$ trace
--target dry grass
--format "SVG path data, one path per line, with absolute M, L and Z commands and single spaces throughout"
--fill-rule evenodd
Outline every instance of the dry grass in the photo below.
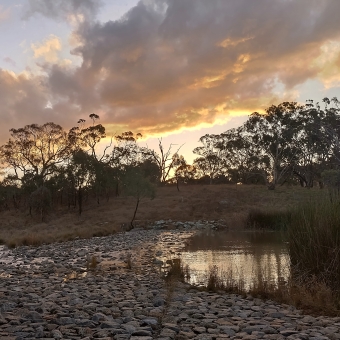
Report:
M 98 265 L 98 261 L 96 257 L 94 256 L 88 256 L 86 261 L 86 265 L 87 271 L 91 270 L 95 270 L 96 269 Z
M 253 209 L 280 209 L 284 207 L 292 206 L 311 197 L 323 195 L 324 191 L 317 189 L 308 189 L 297 187 L 281 187 L 269 192 L 264 186 L 210 185 L 193 185 L 189 186 L 181 186 L 179 193 L 175 186 L 161 187 L 157 189 L 155 200 L 145 199 L 141 201 L 136 220 L 136 226 L 146 227 L 156 220 L 190 221 L 201 220 L 224 220 L 227 228 L 242 228 L 245 224 L 248 212 Z M 89 238 L 95 236 L 103 236 L 120 231 L 123 224 L 129 224 L 135 207 L 135 199 L 127 197 L 111 198 L 109 202 L 102 200 L 100 206 L 94 200 L 90 202 L 84 202 L 83 213 L 79 219 L 77 208 L 69 210 L 67 208 L 55 210 L 48 215 L 44 223 L 39 222 L 39 218 L 29 216 L 28 211 L 13 210 L 0 212 L 0 239 L 5 243 L 12 246 L 24 244 L 38 244 L 69 240 L 77 238 Z

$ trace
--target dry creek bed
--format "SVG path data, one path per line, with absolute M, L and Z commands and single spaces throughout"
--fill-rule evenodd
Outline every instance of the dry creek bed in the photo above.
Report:
M 162 230 L 167 221 L 159 221 L 149 230 L 136 229 L 110 236 L 32 247 L 21 247 L 11 250 L 4 248 L 0 250 L 0 340 L 41 339 L 129 339 L 133 340 L 168 339 L 312 339 L 340 339 L 340 318 L 306 316 L 291 306 L 228 294 L 221 294 L 198 291 L 187 284 L 178 283 L 172 290 L 167 287 L 160 274 L 160 258 L 178 258 L 186 239 L 199 229 L 215 227 L 214 223 L 202 222 L 177 223 L 175 230 Z M 126 267 L 131 263 L 132 269 Z

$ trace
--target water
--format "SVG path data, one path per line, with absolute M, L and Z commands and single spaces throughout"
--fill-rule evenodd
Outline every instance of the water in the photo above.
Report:
M 228 232 L 224 231 L 214 232 L 210 231 L 197 234 L 190 239 L 190 243 L 182 253 L 181 258 L 184 265 L 188 265 L 190 269 L 190 278 L 189 283 L 197 285 L 203 285 L 207 280 L 207 271 L 213 266 L 217 266 L 220 274 L 229 279 L 232 277 L 235 281 L 243 280 L 245 288 L 249 288 L 259 275 L 265 280 L 274 283 L 287 281 L 289 274 L 289 257 L 287 245 L 282 239 L 280 233 L 274 232 Z

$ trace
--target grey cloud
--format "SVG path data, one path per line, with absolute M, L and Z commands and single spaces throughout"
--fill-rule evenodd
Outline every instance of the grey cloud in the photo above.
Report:
M 23 18 L 27 19 L 34 15 L 38 13 L 49 18 L 60 20 L 67 19 L 68 15 L 82 15 L 88 20 L 92 20 L 97 16 L 98 11 L 102 4 L 102 0 L 28 0 L 28 5 L 24 11 Z
M 45 77 L 35 76 L 28 74 L 15 75 L 14 73 L 0 68 L 0 92 L 1 114 L 0 143 L 4 142 L 8 139 L 9 133 L 9 129 L 14 128 L 18 128 L 28 124 L 36 123 L 41 124 L 51 121 L 68 126 L 70 125 L 69 117 L 64 113 L 66 112 L 75 116 L 78 110 L 69 103 L 66 104 L 67 110 L 63 104 L 62 100 L 53 110 L 46 107 L 51 97 L 47 85 Z

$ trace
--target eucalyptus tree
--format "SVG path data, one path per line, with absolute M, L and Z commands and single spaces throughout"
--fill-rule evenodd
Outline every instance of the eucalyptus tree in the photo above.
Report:
M 81 195 L 84 190 L 94 192 L 98 203 L 100 202 L 100 196 L 104 194 L 107 200 L 109 198 L 112 187 L 116 185 L 116 169 L 111 169 L 110 156 L 108 152 L 112 145 L 112 139 L 105 148 L 103 152 L 99 153 L 99 144 L 106 136 L 106 128 L 101 124 L 95 124 L 101 118 L 93 113 L 88 116 L 92 120 L 92 124 L 86 127 L 84 119 L 79 119 L 78 126 L 72 128 L 69 132 L 68 137 L 74 148 L 73 158 L 70 161 L 67 168 L 68 178 L 75 185 L 73 190 L 78 191 L 79 201 L 82 201 Z
M 328 148 L 330 159 L 331 165 L 336 167 L 340 166 L 340 104 L 339 100 L 335 97 L 330 100 L 324 97 L 323 101 L 325 104 L 325 117 L 321 123 L 320 129 L 322 132 L 322 138 L 324 143 Z M 333 105 L 330 107 L 327 105 Z
M 220 135 L 210 134 L 206 134 L 199 139 L 199 142 L 203 144 L 193 150 L 193 154 L 194 153 L 200 156 L 194 160 L 194 164 L 201 172 L 203 176 L 208 176 L 211 184 L 212 184 L 214 178 L 215 178 L 219 175 L 225 174 L 225 170 L 223 159 L 224 149 L 220 147 Z
M 295 119 L 299 129 L 295 142 L 297 149 L 296 159 L 293 168 L 293 174 L 299 181 L 302 186 L 308 187 L 312 187 L 315 180 L 321 182 L 321 173 L 323 168 L 328 166 L 330 158 L 330 148 L 325 139 L 325 130 L 323 127 L 330 118 L 327 111 L 321 109 L 317 102 L 315 105 L 312 100 L 309 100 L 305 106 L 299 112 L 299 113 Z
M 244 125 L 242 136 L 251 149 L 249 150 L 252 154 L 254 166 L 253 172 L 262 175 L 269 189 L 274 189 L 276 185 L 290 174 L 298 156 L 299 148 L 297 143 L 299 136 L 300 127 L 296 118 L 303 107 L 294 102 L 285 102 L 276 106 L 272 105 L 267 109 L 265 115 L 254 111 Z
M 153 184 L 148 179 L 144 177 L 142 172 L 137 168 L 130 168 L 125 172 L 123 180 L 124 192 L 126 195 L 135 197 L 136 203 L 133 214 L 130 224 L 130 229 L 134 229 L 134 222 L 140 203 L 142 199 L 147 198 L 153 199 L 155 196 L 155 188 Z
M 96 120 L 99 119 L 99 115 L 91 114 L 89 117 L 92 119 L 93 123 L 91 126 L 85 127 L 85 120 L 81 118 L 78 122 L 78 126 L 71 128 L 69 132 L 68 137 L 70 142 L 74 147 L 74 149 L 84 149 L 88 153 L 97 159 L 102 160 L 107 157 L 106 151 L 111 147 L 112 141 L 105 149 L 101 156 L 97 155 L 97 151 L 98 145 L 106 136 L 106 131 L 105 127 L 101 124 L 95 124 Z
M 0 157 L 5 166 L 12 169 L 17 179 L 21 181 L 28 176 L 34 181 L 36 186 L 41 186 L 48 177 L 53 174 L 56 168 L 68 160 L 73 151 L 73 145 L 68 136 L 67 132 L 59 125 L 51 122 L 41 125 L 35 124 L 27 125 L 22 128 L 10 130 L 11 136 L 8 142 L 0 147 Z
M 176 153 L 176 154 L 173 155 L 174 165 L 174 177 L 173 177 L 176 182 L 176 186 L 178 191 L 180 191 L 179 186 L 179 182 L 181 181 L 185 182 L 186 178 L 188 174 L 188 165 L 184 157 L 185 156 L 180 155 Z
M 243 133 L 244 127 L 230 129 L 223 133 L 217 136 L 215 143 L 215 148 L 220 150 L 218 155 L 221 159 L 221 166 L 230 181 L 236 183 L 241 182 L 246 183 L 248 178 L 254 176 L 251 171 L 258 166 L 254 166 L 254 158 L 249 141 L 243 138 Z
M 142 138 L 142 135 L 139 133 L 135 134 L 130 131 L 128 131 L 114 137 L 117 143 L 113 148 L 110 157 L 110 162 L 111 166 L 119 169 L 123 171 L 127 167 L 133 167 L 138 165 L 144 161 L 146 157 L 145 154 L 147 153 L 145 148 L 140 147 L 137 143 L 138 139 Z

